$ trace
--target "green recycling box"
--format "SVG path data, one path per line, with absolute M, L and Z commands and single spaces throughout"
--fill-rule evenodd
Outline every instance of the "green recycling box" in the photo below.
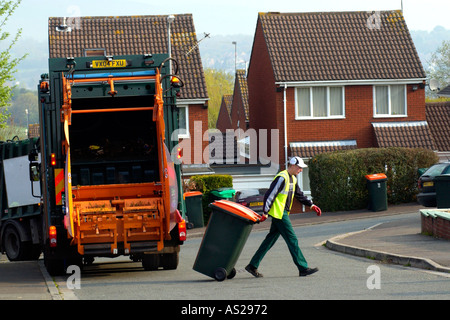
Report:
M 384 174 L 372 174 L 370 175 L 366 175 L 367 182 L 369 194 L 369 204 L 368 208 L 374 212 L 382 211 L 386 211 L 388 206 L 387 201 L 387 176 Z
M 204 227 L 202 198 L 204 195 L 200 192 L 185 192 L 184 195 L 185 203 L 186 205 L 187 215 L 189 223 L 192 223 L 194 228 L 199 228 Z
M 216 200 L 233 200 L 236 193 L 236 191 L 232 188 L 220 188 L 211 191 L 211 197 L 213 201 Z
M 212 214 L 204 235 L 194 264 L 193 269 L 198 272 L 220 281 L 233 278 L 236 274 L 235 265 L 249 236 L 254 224 L 260 222 L 260 217 L 257 213 L 250 209 L 234 202 L 226 200 L 219 200 L 209 205 L 212 210 Z
M 436 190 L 436 200 L 437 208 L 450 208 L 450 174 L 443 174 L 445 175 L 440 175 L 435 177 L 434 181 Z

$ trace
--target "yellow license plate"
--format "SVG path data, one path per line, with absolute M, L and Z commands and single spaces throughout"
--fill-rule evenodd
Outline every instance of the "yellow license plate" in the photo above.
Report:
M 93 60 L 92 63 L 92 67 L 95 68 L 123 68 L 127 66 L 127 63 L 125 59 L 121 60 L 114 60 L 110 61 L 104 60 Z
M 255 206 L 262 206 L 263 204 L 263 202 L 252 202 L 251 201 L 250 206 L 254 207 Z
M 433 187 L 434 186 L 434 182 L 430 181 L 432 182 L 424 182 L 423 186 L 426 187 Z

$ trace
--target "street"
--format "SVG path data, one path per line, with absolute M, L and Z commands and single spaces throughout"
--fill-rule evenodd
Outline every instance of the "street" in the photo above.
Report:
M 322 246 L 322 242 L 337 235 L 364 229 L 380 223 L 403 218 L 407 215 L 399 215 L 296 227 L 295 231 L 299 238 L 300 246 L 311 267 L 319 267 L 319 272 L 311 276 L 300 278 L 284 242 L 281 237 L 261 263 L 259 270 L 264 274 L 264 278 L 255 278 L 243 269 L 266 235 L 268 231 L 253 231 L 250 236 L 236 265 L 237 274 L 234 279 L 218 282 L 192 269 L 202 238 L 189 239 L 182 247 L 180 254 L 180 263 L 177 270 L 144 272 L 140 263 L 133 263 L 126 257 L 111 259 L 96 259 L 94 265 L 87 267 L 82 271 L 78 289 L 71 290 L 67 288 L 67 277 L 54 278 L 63 299 L 98 300 L 257 300 L 337 299 L 360 300 L 434 299 L 443 300 L 450 300 L 450 275 L 401 266 L 385 264 L 365 258 L 360 258 L 331 251 Z

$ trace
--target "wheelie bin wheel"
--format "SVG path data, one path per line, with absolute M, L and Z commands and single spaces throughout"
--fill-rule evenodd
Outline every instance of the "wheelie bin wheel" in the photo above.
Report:
M 233 268 L 229 275 L 228 274 L 227 279 L 231 279 L 235 277 L 236 273 L 236 269 L 234 268 Z
M 218 281 L 220 282 L 225 280 L 227 276 L 227 273 L 225 269 L 220 267 L 216 269 L 215 268 L 214 274 L 214 278 Z

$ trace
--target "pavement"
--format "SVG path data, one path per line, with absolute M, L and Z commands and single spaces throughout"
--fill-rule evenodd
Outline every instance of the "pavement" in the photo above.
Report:
M 338 236 L 324 241 L 324 245 L 329 249 L 347 254 L 379 260 L 384 262 L 441 272 L 450 273 L 450 241 L 434 238 L 430 236 L 421 234 L 421 228 L 420 209 L 426 209 L 419 204 L 411 203 L 410 204 L 390 205 L 386 211 L 374 212 L 367 210 L 360 210 L 328 213 L 324 212 L 321 217 L 317 217 L 315 213 L 311 212 L 295 214 L 291 214 L 291 219 L 293 226 L 303 226 L 321 223 L 337 222 L 374 217 L 389 216 L 406 214 L 405 219 L 396 219 L 367 229 Z M 62 300 L 64 297 L 44 268 L 42 259 L 37 262 L 9 262 L 3 254 L 0 258 L 0 300 Z M 203 237 L 206 227 L 188 230 L 188 238 Z M 254 225 L 253 231 L 269 230 L 270 226 L 270 221 Z M 406 215 L 412 213 L 417 213 L 417 215 Z

